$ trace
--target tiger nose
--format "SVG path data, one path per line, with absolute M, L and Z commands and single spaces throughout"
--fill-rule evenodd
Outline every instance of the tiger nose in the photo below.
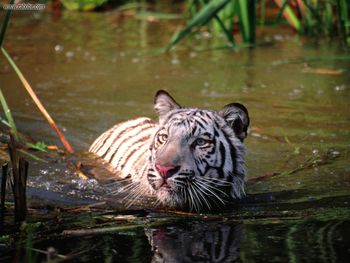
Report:
M 155 167 L 156 169 L 160 174 L 163 178 L 168 178 L 175 174 L 175 173 L 179 171 L 180 167 L 181 166 L 174 166 L 164 165 L 156 164 Z

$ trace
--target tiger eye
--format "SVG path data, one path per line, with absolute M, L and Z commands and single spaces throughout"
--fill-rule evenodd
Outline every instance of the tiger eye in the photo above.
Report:
M 195 146 L 203 146 L 207 145 L 211 143 L 211 140 L 203 139 L 204 138 L 199 138 L 195 140 L 193 144 Z

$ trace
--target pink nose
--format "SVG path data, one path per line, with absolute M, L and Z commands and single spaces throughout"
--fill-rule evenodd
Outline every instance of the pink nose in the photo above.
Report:
M 177 172 L 179 170 L 180 166 L 174 166 L 162 165 L 156 164 L 155 166 L 157 171 L 159 172 L 162 177 L 167 178 L 171 176 Z

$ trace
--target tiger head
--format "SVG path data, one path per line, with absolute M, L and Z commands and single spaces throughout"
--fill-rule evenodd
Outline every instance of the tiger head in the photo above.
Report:
M 159 116 L 159 127 L 150 146 L 151 155 L 147 178 L 148 183 L 160 202 L 173 207 L 186 207 L 192 210 L 200 211 L 204 209 L 212 209 L 220 204 L 225 204 L 233 199 L 241 197 L 244 192 L 244 178 L 245 174 L 244 161 L 244 148 L 243 141 L 246 137 L 249 124 L 249 118 L 247 110 L 244 106 L 238 103 L 228 104 L 220 111 L 192 108 L 183 108 L 166 92 L 160 89 L 155 96 L 154 107 Z

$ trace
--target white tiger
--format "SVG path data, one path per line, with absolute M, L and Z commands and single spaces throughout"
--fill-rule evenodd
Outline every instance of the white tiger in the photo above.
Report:
M 240 197 L 244 194 L 244 183 L 245 171 L 244 158 L 245 152 L 243 142 L 247 135 L 247 129 L 249 125 L 249 118 L 247 109 L 239 103 L 232 103 L 227 105 L 220 111 L 192 108 L 183 108 L 165 91 L 161 90 L 156 93 L 154 101 L 154 107 L 159 116 L 159 122 L 155 122 L 148 118 L 139 118 L 116 125 L 105 132 L 94 141 L 89 150 L 102 158 L 110 164 L 118 179 L 131 178 L 132 182 L 129 188 L 134 198 L 141 198 L 145 196 L 155 196 L 160 202 L 169 207 L 179 208 L 200 211 L 206 209 L 210 210 Z

